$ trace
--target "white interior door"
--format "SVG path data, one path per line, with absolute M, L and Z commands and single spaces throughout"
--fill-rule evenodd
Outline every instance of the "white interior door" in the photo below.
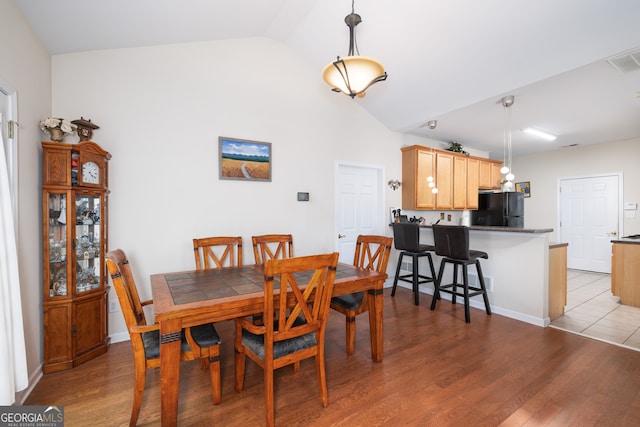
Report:
M 352 263 L 357 236 L 361 234 L 367 234 L 384 235 L 384 208 L 382 192 L 382 168 L 378 167 L 347 164 L 338 164 L 336 180 L 336 225 L 335 248 L 340 253 L 339 262 Z
M 560 241 L 568 243 L 568 268 L 607 273 L 611 273 L 611 240 L 617 238 L 622 231 L 620 227 L 620 197 L 619 193 L 621 176 L 617 175 L 564 179 L 560 180 Z

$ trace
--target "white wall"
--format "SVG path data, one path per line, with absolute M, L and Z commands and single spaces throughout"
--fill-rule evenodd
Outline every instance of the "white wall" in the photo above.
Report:
M 44 47 L 38 40 L 16 5 L 14 1 L 0 1 L 0 64 L 0 78 L 16 89 L 18 112 L 17 120 L 20 125 L 18 132 L 18 188 L 19 198 L 18 209 L 19 221 L 18 238 L 19 268 L 27 362 L 31 387 L 39 375 L 42 362 L 42 245 L 40 174 L 40 156 L 39 152 L 41 133 L 38 127 L 39 120 L 50 116 L 51 98 L 51 79 L 50 56 Z M 21 397 L 17 396 L 17 401 L 21 402 Z
M 623 202 L 640 202 L 640 168 L 638 162 L 640 158 L 640 139 L 595 145 L 569 148 L 533 155 L 513 158 L 513 168 L 517 181 L 531 181 L 531 197 L 525 199 L 525 228 L 554 228 L 554 232 L 550 236 L 550 241 L 557 241 L 558 211 L 558 179 L 565 178 L 611 173 L 623 172 Z M 640 214 L 633 219 L 625 219 L 623 225 L 624 235 L 640 233 Z
M 52 60 L 53 109 L 58 116 L 73 119 L 83 116 L 100 126 L 92 138 L 113 155 L 110 165 L 109 247 L 124 249 L 129 256 L 143 298 L 151 296 L 148 280 L 151 273 L 194 269 L 191 238 L 219 235 L 241 235 L 244 239 L 244 258 L 250 263 L 253 258 L 250 243 L 250 235 L 266 233 L 291 233 L 294 237 L 294 250 L 297 255 L 332 251 L 334 247 L 334 167 L 337 160 L 384 166 L 387 179 L 401 177 L 401 144 L 425 142 L 390 132 L 348 97 L 331 92 L 321 79 L 319 70 L 312 68 L 283 45 L 265 38 L 254 38 L 127 49 L 98 51 L 54 56 Z M 218 135 L 273 143 L 272 182 L 243 182 L 218 179 Z M 122 316 L 110 315 L 110 334 L 126 333 Z M 386 187 L 386 207 L 400 204 L 401 192 Z M 310 202 L 296 202 L 297 191 L 310 192 Z M 371 87 L 368 96 L 375 96 L 376 87 Z
M 144 297 L 149 297 L 148 279 L 149 273 L 192 268 L 190 241 L 191 237 L 234 233 L 245 237 L 264 232 L 293 232 L 297 254 L 333 250 L 333 162 L 340 160 L 385 166 L 386 180 L 401 177 L 400 146 L 416 144 L 438 146 L 431 142 L 388 131 L 346 96 L 330 92 L 316 71 L 278 43 L 261 38 L 60 55 L 51 59 L 12 0 L 0 2 L 0 77 L 18 89 L 19 151 L 19 255 L 28 368 L 33 378 L 42 362 L 42 282 L 40 174 L 40 119 L 53 115 L 73 119 L 85 116 L 101 126 L 93 139 L 114 155 L 111 164 L 110 247 L 122 247 L 129 253 Z M 532 197 L 525 200 L 526 227 L 556 227 L 558 177 L 624 171 L 624 201 L 640 200 L 639 140 L 590 147 L 581 147 L 513 159 L 517 181 L 531 181 Z M 273 142 L 274 170 L 272 183 L 249 183 L 218 180 L 217 139 L 218 135 Z M 401 206 L 401 192 L 386 189 L 386 206 Z M 111 316 L 110 333 L 126 333 L 118 313 Z M 640 233 L 640 219 L 625 220 L 625 234 Z M 310 191 L 311 203 L 295 202 L 296 191 Z M 394 272 L 396 256 L 392 255 L 389 269 Z M 252 260 L 249 245 L 245 245 L 245 256 Z M 374 86 L 367 96 L 376 96 Z

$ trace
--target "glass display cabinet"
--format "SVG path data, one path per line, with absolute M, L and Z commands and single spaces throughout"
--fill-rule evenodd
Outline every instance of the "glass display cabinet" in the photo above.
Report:
M 107 308 L 108 290 L 104 258 L 107 248 L 107 202 L 108 194 L 107 165 L 111 155 L 93 142 L 87 141 L 76 144 L 43 142 L 43 246 L 44 254 L 43 261 L 44 359 L 43 372 L 48 373 L 68 369 L 106 352 L 108 344 L 108 312 Z

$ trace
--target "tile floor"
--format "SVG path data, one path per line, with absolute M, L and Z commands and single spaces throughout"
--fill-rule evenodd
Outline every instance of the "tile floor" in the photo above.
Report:
M 619 298 L 611 295 L 610 274 L 597 273 L 578 270 L 568 270 L 567 299 L 567 305 L 565 309 L 565 315 L 552 321 L 550 326 L 628 348 L 640 351 L 640 308 L 623 305 L 619 304 Z

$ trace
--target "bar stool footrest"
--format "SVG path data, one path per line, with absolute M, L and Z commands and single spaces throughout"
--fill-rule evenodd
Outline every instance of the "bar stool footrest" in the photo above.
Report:
M 433 282 L 435 283 L 435 279 L 431 277 L 423 275 L 418 275 L 418 279 L 417 284 L 421 284 Z M 405 281 L 406 282 L 414 284 L 413 283 L 413 274 L 405 274 L 407 275 L 403 275 L 397 276 L 397 280 Z
M 454 284 L 448 284 L 446 285 L 440 285 L 439 290 L 440 292 L 444 292 L 450 294 L 459 296 L 464 298 L 465 294 L 459 291 L 454 291 L 448 288 L 453 288 Z M 483 294 L 486 292 L 482 289 L 477 287 L 468 286 L 469 291 L 468 296 L 471 297 Z M 455 288 L 456 287 L 462 288 L 465 286 L 462 284 L 455 284 Z

